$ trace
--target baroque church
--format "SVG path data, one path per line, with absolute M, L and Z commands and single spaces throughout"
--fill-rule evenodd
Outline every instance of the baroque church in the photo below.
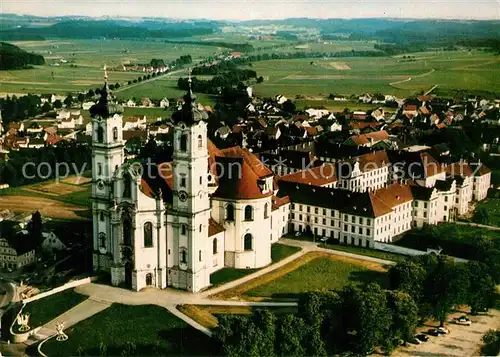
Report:
M 290 203 L 288 197 L 277 198 L 277 186 L 272 172 L 252 153 L 239 147 L 218 150 L 207 137 L 207 114 L 199 108 L 191 88 L 185 96 L 183 107 L 173 114 L 173 161 L 147 166 L 139 161 L 125 160 L 122 132 L 123 107 L 113 101 L 106 76 L 99 102 L 90 108 L 92 120 L 92 162 L 93 266 L 95 271 L 104 271 L 111 274 L 112 283 L 138 291 L 149 286 L 160 288 L 170 287 L 197 292 L 210 286 L 210 274 L 225 267 L 240 268 L 258 268 L 271 264 L 271 244 L 288 231 Z

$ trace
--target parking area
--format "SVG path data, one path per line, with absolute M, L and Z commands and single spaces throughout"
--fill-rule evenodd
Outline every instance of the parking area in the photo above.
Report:
M 481 345 L 481 338 L 489 329 L 500 328 L 500 311 L 496 310 L 490 309 L 488 313 L 474 316 L 468 315 L 472 323 L 468 326 L 461 325 L 451 322 L 455 318 L 464 315 L 464 313 L 455 313 L 450 316 L 450 321 L 446 326 L 450 333 L 439 337 L 431 336 L 428 342 L 417 345 L 408 344 L 406 347 L 401 347 L 392 354 L 394 356 L 455 356 L 459 357 L 479 355 L 479 349 Z M 432 327 L 430 326 L 418 329 L 419 333 L 424 333 Z

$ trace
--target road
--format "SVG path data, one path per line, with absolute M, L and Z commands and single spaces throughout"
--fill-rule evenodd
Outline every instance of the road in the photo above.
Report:
M 17 301 L 18 299 L 16 286 L 11 282 L 1 279 L 0 282 L 0 290 L 5 291 L 5 294 L 1 295 L 0 296 L 0 308 L 2 308 L 6 306 L 13 301 Z
M 148 80 L 142 81 L 134 84 L 123 86 L 122 86 L 118 89 L 113 90 L 113 93 L 117 93 L 144 84 L 163 78 L 168 77 L 181 72 L 186 71 L 186 67 L 182 69 L 176 70 L 168 73 L 164 75 L 157 76 Z M 199 63 L 193 63 L 192 66 L 195 66 Z M 140 72 L 137 73 L 140 74 Z
M 491 230 L 500 230 L 500 227 L 493 226 L 480 224 L 467 222 L 458 221 L 454 222 L 459 225 L 462 225 L 476 227 L 483 228 Z

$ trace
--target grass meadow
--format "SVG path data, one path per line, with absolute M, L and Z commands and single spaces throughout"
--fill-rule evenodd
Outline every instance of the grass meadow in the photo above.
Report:
M 346 95 L 357 95 L 367 92 L 373 93 L 378 92 L 400 96 L 408 96 L 422 91 L 426 91 L 437 85 L 441 92 L 450 92 L 454 90 L 486 91 L 497 91 L 500 86 L 500 57 L 482 52 L 456 52 L 430 52 L 414 54 L 416 60 L 412 62 L 404 62 L 401 57 L 354 57 L 350 58 L 273 60 L 257 62 L 253 64 L 253 69 L 257 71 L 258 75 L 264 77 L 264 82 L 255 85 L 255 94 L 265 97 L 269 97 L 279 94 L 292 98 L 300 94 L 306 96 L 310 99 L 323 99 L 331 93 Z
M 340 258 L 336 256 L 319 257 L 301 266 L 285 275 L 247 291 L 246 295 L 257 297 L 262 297 L 283 298 L 296 297 L 301 293 L 317 291 L 338 290 L 349 284 L 353 284 L 358 285 L 376 281 L 380 282 L 382 286 L 387 286 L 387 276 L 386 271 L 382 266 L 371 264 L 373 267 L 368 267 L 360 261 L 354 259 Z
M 62 343 L 52 339 L 42 345 L 42 351 L 49 356 L 73 356 L 77 355 L 94 356 L 151 356 L 155 355 L 168 356 L 198 356 L 217 355 L 217 349 L 214 341 L 170 313 L 164 308 L 152 305 L 130 306 L 114 304 L 107 309 L 69 328 L 65 332 L 70 338 Z

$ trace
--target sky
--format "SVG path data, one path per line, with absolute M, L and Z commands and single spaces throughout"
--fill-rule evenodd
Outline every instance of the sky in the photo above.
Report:
M 279 19 L 295 17 L 324 18 L 367 18 L 371 17 L 406 18 L 478 19 L 491 19 L 500 20 L 500 0 L 339 0 L 207 0 L 203 1 L 197 0 L 81 0 L 0 0 L 0 13 L 28 14 L 41 16 L 82 15 L 97 17 L 107 16 L 160 17 L 187 19 L 247 20 L 254 19 Z

